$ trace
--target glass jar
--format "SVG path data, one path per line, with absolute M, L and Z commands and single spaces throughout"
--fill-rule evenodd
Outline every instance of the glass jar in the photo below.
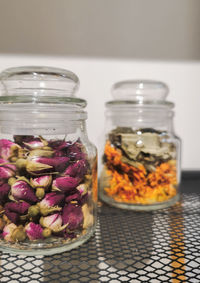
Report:
M 106 139 L 102 161 L 103 165 L 100 181 L 100 196 L 102 200 L 111 205 L 120 208 L 136 210 L 152 210 L 167 207 L 175 203 L 179 198 L 179 191 L 178 187 L 180 180 L 180 141 L 174 133 L 173 124 L 173 119 L 174 113 L 172 109 L 174 104 L 165 100 L 168 93 L 168 88 L 164 83 L 155 81 L 144 81 L 125 81 L 116 83 L 113 87 L 112 92 L 114 100 L 106 103 Z
M 79 85 L 79 78 L 73 73 L 66 70 L 47 67 L 21 67 L 7 69 L 0 74 L 1 85 L 0 108 L 0 234 L 0 251 L 31 255 L 49 255 L 69 250 L 78 246 L 90 238 L 94 231 L 95 227 L 97 196 L 97 171 L 96 148 L 88 139 L 85 120 L 87 119 L 87 114 L 84 110 L 87 101 L 74 97 Z

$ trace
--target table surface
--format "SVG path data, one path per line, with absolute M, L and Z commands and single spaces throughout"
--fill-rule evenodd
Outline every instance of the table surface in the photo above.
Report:
M 32 283 L 41 282 L 110 282 L 114 283 L 121 282 L 150 282 L 154 283 L 161 282 L 200 282 L 200 171 L 188 171 L 183 173 L 181 188 L 182 193 L 181 202 L 170 208 L 151 212 L 135 212 L 116 209 L 103 204 L 99 208 L 97 228 L 95 236 L 80 247 L 71 251 L 51 256 L 34 256 L 10 255 L 5 253 L 1 253 L 1 263 L 0 282 L 30 282 Z

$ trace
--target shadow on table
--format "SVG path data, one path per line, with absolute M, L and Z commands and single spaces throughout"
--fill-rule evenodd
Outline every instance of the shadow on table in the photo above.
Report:
M 101 262 L 100 269 L 105 271 L 107 270 L 115 272 L 120 271 L 122 275 L 124 270 L 129 272 L 133 272 L 138 269 L 142 269 L 148 262 L 151 256 L 153 245 L 152 241 L 153 233 L 152 229 L 153 223 L 153 213 L 149 212 L 137 212 L 115 209 L 104 205 L 100 214 L 100 228 L 96 237 L 100 257 L 99 258 Z

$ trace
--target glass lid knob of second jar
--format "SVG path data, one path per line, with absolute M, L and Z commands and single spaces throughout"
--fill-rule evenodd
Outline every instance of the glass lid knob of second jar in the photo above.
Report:
M 130 101 L 134 101 L 139 103 L 148 102 L 164 101 L 166 98 L 168 94 L 169 90 L 168 86 L 164 83 L 159 81 L 147 80 L 129 80 L 125 81 L 121 81 L 114 84 L 112 88 L 112 95 L 114 99 L 114 100 L 118 100 L 123 101 L 123 100 Z

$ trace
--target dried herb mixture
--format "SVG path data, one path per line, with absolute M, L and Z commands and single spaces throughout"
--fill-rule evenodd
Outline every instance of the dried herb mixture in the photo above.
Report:
M 104 168 L 102 176 L 104 190 L 104 194 L 118 202 L 141 204 L 149 204 L 166 201 L 173 197 L 177 194 L 177 189 L 176 149 L 174 144 L 168 141 L 169 139 L 167 133 L 163 133 L 150 128 L 140 129 L 134 131 L 130 128 L 117 128 L 111 132 L 106 143 L 103 158 Z

